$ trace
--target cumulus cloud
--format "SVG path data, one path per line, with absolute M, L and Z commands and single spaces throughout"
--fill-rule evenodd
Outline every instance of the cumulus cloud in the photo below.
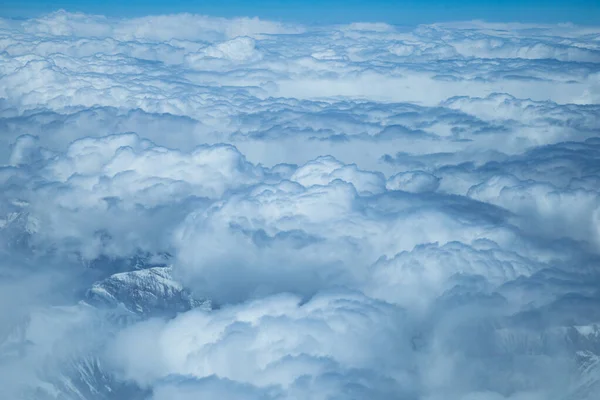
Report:
M 406 334 L 403 313 L 391 306 L 373 301 L 358 294 L 347 293 L 324 293 L 303 304 L 299 298 L 289 295 L 280 295 L 208 313 L 195 311 L 187 313 L 167 323 L 152 321 L 136 325 L 122 332 L 109 350 L 116 363 L 127 377 L 146 385 L 173 374 L 201 379 L 213 376 L 258 387 L 278 387 L 282 390 L 290 390 L 292 398 L 301 395 L 319 398 L 328 398 L 328 392 L 350 384 L 356 385 L 356 391 L 365 395 L 372 391 L 376 394 L 384 388 L 373 384 L 388 380 L 387 386 L 397 386 L 400 391 L 411 392 L 410 369 L 412 362 L 408 340 L 398 340 Z M 374 375 L 374 382 L 352 382 L 353 375 L 364 375 Z M 383 356 L 391 350 L 403 355 L 402 359 Z M 370 329 L 369 323 L 378 325 L 376 333 Z
M 244 18 L 227 19 L 187 14 L 118 19 L 60 11 L 33 19 L 0 21 L 0 397 L 9 399 L 152 400 L 213 398 L 234 399 L 466 399 L 479 400 L 596 399 L 600 394 L 600 253 L 600 105 L 600 49 L 598 28 L 570 25 L 494 24 L 478 21 L 425 25 L 408 29 L 381 23 L 305 26 Z

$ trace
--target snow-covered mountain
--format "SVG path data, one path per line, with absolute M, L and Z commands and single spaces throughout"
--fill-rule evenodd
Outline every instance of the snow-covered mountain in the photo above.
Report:
M 25 370 L 27 365 L 35 364 L 35 376 L 19 376 L 22 382 L 18 390 L 4 393 L 0 390 L 0 395 L 16 400 L 132 400 L 145 398 L 147 391 L 130 382 L 119 380 L 103 358 L 103 347 L 106 337 L 125 326 L 150 317 L 170 318 L 181 312 L 196 308 L 207 310 L 211 308 L 210 301 L 196 298 L 172 277 L 172 266 L 142 268 L 144 264 L 134 263 L 135 270 L 114 274 L 93 284 L 86 292 L 79 304 L 68 306 L 59 306 L 37 309 L 16 325 L 0 344 L 0 373 L 4 366 L 22 366 Z M 81 343 L 64 343 L 62 336 L 67 337 L 75 330 L 83 331 L 88 339 Z M 38 327 L 52 321 L 60 325 L 46 334 L 38 331 Z
M 156 267 L 115 274 L 101 281 L 94 283 L 85 296 L 87 302 L 99 307 L 123 307 L 130 312 L 144 316 L 166 316 L 189 310 L 196 307 L 210 308 L 210 301 L 195 299 L 192 294 L 172 278 L 172 267 Z

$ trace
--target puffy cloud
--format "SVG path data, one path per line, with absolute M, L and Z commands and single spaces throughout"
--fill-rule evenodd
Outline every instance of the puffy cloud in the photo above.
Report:
M 346 165 L 336 160 L 329 157 L 321 157 L 304 165 L 296 170 L 290 179 L 299 183 L 305 186 L 322 185 L 326 185 L 338 179 L 352 184 L 359 193 L 368 194 L 376 194 L 384 191 L 384 177 L 380 174 L 359 170 L 356 165 Z
M 159 147 L 133 134 L 122 134 L 95 139 L 85 138 L 73 142 L 64 154 L 49 157 L 43 162 L 19 167 L 27 170 L 31 181 L 18 195 L 25 203 L 22 209 L 36 225 L 32 240 L 37 246 L 57 247 L 58 252 L 67 249 L 80 253 L 88 260 L 103 254 L 113 256 L 133 255 L 138 250 L 154 252 L 168 250 L 164 233 L 151 228 L 162 219 L 162 231 L 173 229 L 178 220 L 189 206 L 220 197 L 229 190 L 250 185 L 263 179 L 264 171 L 248 162 L 234 147 L 226 145 L 202 146 L 189 153 Z M 44 149 L 35 150 L 35 144 L 30 137 L 20 137 L 14 147 L 10 160 L 22 160 L 24 155 L 43 153 Z M 131 226 L 144 226 L 148 228 L 131 230 Z
M 435 191 L 438 188 L 440 179 L 429 173 L 422 171 L 409 171 L 397 174 L 389 178 L 386 184 L 387 190 L 402 190 L 415 193 Z
M 227 59 L 236 62 L 249 61 L 252 59 L 260 59 L 260 53 L 255 50 L 255 42 L 252 38 L 246 37 L 237 37 L 235 38 L 209 47 L 203 50 L 203 56 L 206 57 Z M 195 61 L 199 63 L 202 61 L 196 61 L 197 56 L 191 55 L 189 61 L 193 62 Z
M 436 24 L 408 29 L 374 22 L 310 27 L 244 18 L 226 19 L 187 14 L 133 18 L 110 18 L 61 11 L 28 20 L 0 19 L 0 283 L 0 398 L 25 399 L 292 399 L 596 399 L 600 393 L 598 287 L 600 154 L 598 150 L 600 53 L 597 28 L 570 25 L 492 24 L 478 21 Z
M 213 40 L 223 37 L 227 38 L 248 35 L 290 33 L 301 31 L 301 27 L 284 25 L 279 23 L 268 21 L 262 21 L 257 18 L 241 18 L 233 19 L 215 18 L 198 15 L 188 14 L 152 16 L 130 19 L 113 19 L 102 16 L 68 12 L 61 10 L 45 16 L 22 22 L 20 28 L 27 33 L 52 36 L 99 37 L 110 37 L 119 40 L 133 40 L 137 39 L 153 41 L 167 41 L 172 39 L 189 40 Z
M 119 333 L 109 355 L 126 376 L 143 385 L 148 385 L 174 374 L 199 379 L 215 376 L 259 388 L 271 388 L 274 392 L 289 391 L 285 398 L 303 396 L 326 399 L 337 390 L 350 390 L 362 396 L 372 394 L 378 398 L 388 389 L 395 389 L 393 393 L 412 393 L 414 385 L 411 381 L 412 357 L 403 322 L 407 319 L 400 310 L 353 293 L 327 293 L 315 297 L 306 303 L 301 303 L 301 299 L 290 295 L 280 295 L 208 313 L 193 311 L 180 316 L 169 322 L 150 321 L 136 325 Z M 229 398 L 236 398 L 236 394 L 243 386 L 229 384 L 223 394 Z M 197 382 L 195 392 L 201 394 L 210 384 L 212 390 L 218 390 L 219 385 Z M 385 357 L 387 352 L 395 352 L 404 356 L 396 358 Z M 157 396 L 161 398 L 167 389 L 159 389 Z M 379 328 L 375 331 L 369 328 L 372 323 Z

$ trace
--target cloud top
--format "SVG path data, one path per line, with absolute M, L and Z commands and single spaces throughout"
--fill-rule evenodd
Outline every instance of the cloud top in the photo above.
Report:
M 226 19 L 190 14 L 121 18 L 58 12 L 32 19 L 0 21 L 0 398 L 21 400 L 238 399 L 349 399 L 594 400 L 600 395 L 600 298 L 599 294 L 600 198 L 600 29 L 570 25 L 497 24 L 478 21 L 424 25 L 409 29 L 381 23 L 305 26 L 245 18 Z

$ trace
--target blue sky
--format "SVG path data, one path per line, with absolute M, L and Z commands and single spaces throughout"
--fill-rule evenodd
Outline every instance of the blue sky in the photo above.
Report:
M 228 17 L 237 16 L 256 16 L 267 19 L 308 23 L 333 23 L 355 21 L 379 21 L 397 24 L 415 24 L 439 21 L 481 19 L 492 21 L 552 22 L 570 22 L 582 24 L 593 24 L 600 20 L 600 0 L 509 0 L 467 1 L 441 0 L 306 0 L 256 0 L 252 1 L 236 0 L 126 0 L 66 0 L 54 1 L 32 0 L 4 0 L 0 8 L 0 15 L 12 17 L 37 15 L 61 9 L 108 15 L 129 16 L 189 12 Z

